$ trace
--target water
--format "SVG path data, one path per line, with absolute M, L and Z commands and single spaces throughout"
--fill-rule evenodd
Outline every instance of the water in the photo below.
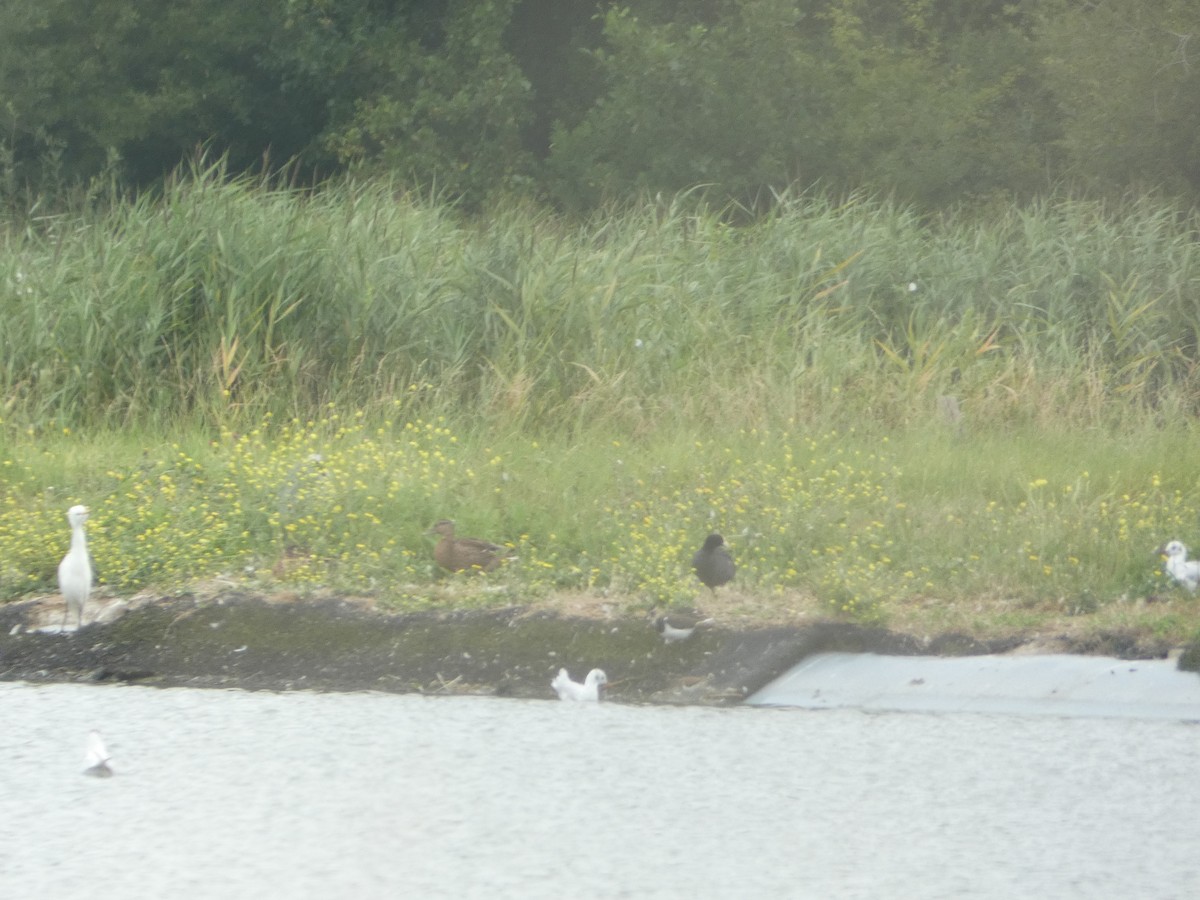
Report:
M 101 686 L 0 684 L 0 893 L 7 897 L 77 898 L 426 898 L 934 898 L 993 897 L 1180 898 L 1200 896 L 1200 780 L 1196 776 L 1197 726 L 1180 721 L 804 710 L 671 708 L 373 694 L 256 693 Z M 103 780 L 82 776 L 86 736 L 93 726 L 103 733 L 117 775 Z

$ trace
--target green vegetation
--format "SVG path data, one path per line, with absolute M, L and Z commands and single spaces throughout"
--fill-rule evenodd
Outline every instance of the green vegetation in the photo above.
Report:
M 1200 6 L 1168 2 L 759 0 L 339 2 L 13 0 L 0 9 L 0 600 L 51 589 L 69 504 L 88 502 L 97 568 L 112 590 L 175 589 L 219 578 L 370 593 L 399 608 L 590 597 L 633 607 L 698 600 L 718 614 L 760 621 L 819 613 L 925 631 L 1131 627 L 1176 639 L 1200 630 L 1198 603 L 1165 583 L 1152 549 L 1173 536 L 1199 545 L 1200 482 L 1190 467 L 1200 401 L 1196 41 Z M 512 542 L 521 562 L 483 579 L 446 578 L 433 569 L 426 527 L 448 515 L 467 533 Z M 710 528 L 727 534 L 740 567 L 734 587 L 701 597 L 686 561 Z
M 586 213 L 601 204 L 704 187 L 719 205 L 731 200 L 761 212 L 788 188 L 888 193 L 926 209 L 1071 190 L 1105 198 L 1153 188 L 1195 201 L 1200 194 L 1197 158 L 1200 5 L 1164 0 L 1004 0 L 898 0 L 888 3 L 841 0 L 457 0 L 441 3 L 380 3 L 373 0 L 184 0 L 154 4 L 126 0 L 9 0 L 0 6 L 0 201 L 23 211 L 109 172 L 136 189 L 156 185 L 199 146 L 227 159 L 236 173 L 291 166 L 306 182 L 349 173 L 388 175 L 416 192 L 441 194 L 473 206 L 514 191 Z
M 1195 476 L 1179 462 L 1192 436 L 1180 430 L 1144 435 L 1138 448 L 1118 440 L 1032 433 L 959 437 L 946 430 L 908 431 L 891 440 L 866 433 L 738 431 L 708 442 L 669 426 L 651 439 L 627 442 L 595 434 L 579 440 L 465 433 L 411 416 L 401 399 L 394 419 L 376 424 L 328 409 L 320 422 L 264 423 L 245 433 L 162 445 L 148 435 L 50 436 L 35 442 L 12 435 L 4 446 L 6 490 L 0 514 L 0 555 L 6 597 L 53 589 L 53 571 L 65 544 L 64 509 L 77 500 L 92 505 L 91 547 L 102 581 L 118 592 L 185 589 L 219 578 L 271 590 L 318 588 L 371 594 L 386 606 L 402 609 L 559 602 L 584 593 L 635 611 L 657 603 L 696 603 L 728 621 L 775 621 L 817 615 L 934 631 L 955 628 L 986 634 L 1074 619 L 1072 627 L 1111 627 L 1115 621 L 1181 638 L 1197 626 L 1196 601 L 1165 582 L 1153 549 L 1167 538 L 1194 531 L 1198 494 Z M 519 550 L 521 560 L 488 577 L 444 576 L 434 570 L 426 527 L 444 513 L 455 515 L 465 531 L 507 540 Z M 727 534 L 740 568 L 737 582 L 712 597 L 691 575 L 686 563 L 704 535 L 715 528 Z
M 1200 604 L 1164 582 L 1154 548 L 1174 536 L 1197 544 L 1200 485 L 1192 461 L 1198 400 L 1195 217 L 1145 199 L 1117 206 L 1069 201 L 996 208 L 990 217 L 919 218 L 910 208 L 867 196 L 782 198 L 772 215 L 743 227 L 689 199 L 609 210 L 582 223 L 519 204 L 471 220 L 372 180 L 308 192 L 201 172 L 134 200 L 112 199 L 0 232 L 0 331 L 6 338 L 0 432 L 0 588 L 6 599 L 53 588 L 53 570 L 66 545 L 65 508 L 77 501 L 92 506 L 91 548 L 102 580 L 117 591 L 178 589 L 216 577 L 370 593 L 397 607 L 512 603 L 606 593 L 619 606 L 693 601 L 723 617 L 766 621 L 818 613 L 923 630 L 1130 626 L 1178 640 L 1200 627 Z M 461 533 L 512 542 L 521 561 L 483 579 L 435 573 L 425 529 L 443 515 L 457 519 Z M 692 579 L 686 563 L 709 529 L 725 533 L 740 567 L 736 582 L 713 598 Z
M 903 426 L 927 421 L 941 395 L 954 395 L 971 425 L 1122 428 L 1183 420 L 1197 408 L 1200 259 L 1194 240 L 1197 216 L 1147 199 L 1120 204 L 1067 201 L 996 207 L 987 218 L 964 215 L 922 219 L 908 207 L 866 196 L 782 198 L 773 214 L 744 227 L 688 198 L 610 209 L 581 223 L 520 203 L 472 219 L 404 194 L 387 181 L 347 182 L 312 193 L 224 176 L 218 168 L 169 182 L 160 195 L 111 199 L 0 231 L 0 326 L 8 346 L 0 376 L 6 421 L 38 430 L 140 424 L 164 428 L 201 421 L 214 429 L 276 418 L 308 417 L 326 404 L 390 416 L 392 398 L 415 391 L 415 408 L 425 414 L 472 417 L 493 427 L 641 435 L 672 425 L 705 428 Z

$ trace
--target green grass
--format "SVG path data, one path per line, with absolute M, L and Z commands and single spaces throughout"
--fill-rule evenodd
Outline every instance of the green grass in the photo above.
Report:
M 1145 433 L 1140 443 L 1062 433 L 961 434 L 933 425 L 881 437 L 873 430 L 803 434 L 796 430 L 741 430 L 717 439 L 666 430 L 636 442 L 595 433 L 582 440 L 484 434 L 458 423 L 422 420 L 398 404 L 387 421 L 329 407 L 320 419 L 278 423 L 271 417 L 246 432 L 186 436 L 164 444 L 155 434 L 9 438 L 2 450 L 7 485 L 0 510 L 0 587 L 7 598 L 53 589 L 53 570 L 67 543 L 64 509 L 78 501 L 92 506 L 91 546 L 101 581 L 117 592 L 182 589 L 218 577 L 266 590 L 325 588 L 374 596 L 394 609 L 555 601 L 555 597 L 590 594 L 635 611 L 655 604 L 696 603 L 726 617 L 752 622 L 830 616 L 906 628 L 998 633 L 1071 621 L 1070 628 L 1128 626 L 1183 639 L 1200 625 L 1200 602 L 1166 583 L 1153 549 L 1172 537 L 1191 538 L 1197 527 L 1200 484 L 1177 460 L 1195 436 L 1189 428 Z M 484 579 L 442 575 L 433 567 L 427 526 L 442 516 L 455 517 L 462 532 L 506 541 L 519 550 L 520 560 Z M 691 575 L 687 561 L 710 529 L 726 534 L 740 569 L 736 583 L 713 598 Z
M 0 228 L 0 327 L 8 346 L 0 373 L 0 596 L 51 590 L 70 503 L 88 502 L 96 567 L 111 590 L 174 589 L 215 577 L 372 593 L 395 607 L 520 601 L 586 594 L 632 606 L 693 601 L 756 621 L 824 614 L 913 628 L 1108 627 L 1118 622 L 1179 636 L 1197 629 L 1197 602 L 1164 584 L 1153 549 L 1173 536 L 1200 545 L 1200 485 L 1191 463 L 1200 398 L 1195 215 L 1139 198 L 1118 208 L 1061 200 L 929 220 L 879 198 L 793 197 L 753 225 L 679 201 L 618 209 L 580 223 L 519 203 L 471 220 L 378 182 L 334 184 L 312 192 L 224 177 L 216 169 L 169 181 L 159 194 L 81 205 L 50 217 L 12 216 Z M 512 542 L 522 559 L 487 579 L 446 579 L 433 569 L 426 527 L 448 515 L 463 532 Z M 740 568 L 736 584 L 715 598 L 700 593 L 686 562 L 710 528 L 727 534 Z M 940 411 L 950 396 L 963 414 L 953 422 Z

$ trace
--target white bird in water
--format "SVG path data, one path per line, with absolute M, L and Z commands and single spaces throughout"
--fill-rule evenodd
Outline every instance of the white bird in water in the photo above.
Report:
M 571 680 L 566 669 L 562 667 L 551 683 L 560 700 L 573 701 L 600 701 L 600 686 L 607 684 L 607 677 L 603 670 L 593 668 L 588 674 L 583 684 Z
M 72 529 L 70 549 L 58 566 L 58 583 L 65 602 L 64 616 L 61 630 L 65 630 L 71 612 L 77 615 L 78 627 L 82 627 L 84 607 L 90 593 L 93 575 L 87 547 L 87 541 L 84 526 L 89 516 L 89 508 L 77 504 L 68 510 L 67 517 Z
M 93 730 L 88 734 L 85 756 L 86 767 L 83 771 L 85 775 L 104 778 L 110 777 L 114 774 L 109 764 L 110 757 L 98 731 Z
M 713 623 L 713 618 L 700 619 L 680 613 L 667 613 L 657 617 L 655 624 L 658 632 L 667 644 L 684 640 L 692 636 L 696 628 Z
M 1165 570 L 1175 582 L 1194 592 L 1200 584 L 1200 561 L 1187 559 L 1188 550 L 1184 544 L 1177 540 L 1171 540 L 1161 552 L 1166 558 L 1164 566 Z

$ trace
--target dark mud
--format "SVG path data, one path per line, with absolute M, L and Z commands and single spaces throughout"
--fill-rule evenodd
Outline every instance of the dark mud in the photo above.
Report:
M 392 614 L 340 600 L 269 602 L 262 597 L 231 591 L 213 598 L 164 598 L 68 634 L 38 631 L 38 610 L 33 604 L 17 603 L 0 607 L 0 680 L 104 682 L 241 689 L 466 693 L 553 699 L 550 680 L 562 665 L 579 681 L 594 666 L 609 675 L 608 698 L 621 701 L 725 705 L 737 703 L 811 654 L 831 651 L 950 655 L 1009 652 L 1024 643 L 1019 637 L 984 642 L 953 634 L 925 641 L 877 628 L 828 621 L 801 628 L 762 628 L 732 631 L 714 625 L 677 644 L 664 644 L 646 619 L 576 619 L 518 608 L 484 611 Z M 1167 647 L 1149 646 L 1130 635 L 1113 634 L 1067 650 L 1127 657 L 1163 656 Z

